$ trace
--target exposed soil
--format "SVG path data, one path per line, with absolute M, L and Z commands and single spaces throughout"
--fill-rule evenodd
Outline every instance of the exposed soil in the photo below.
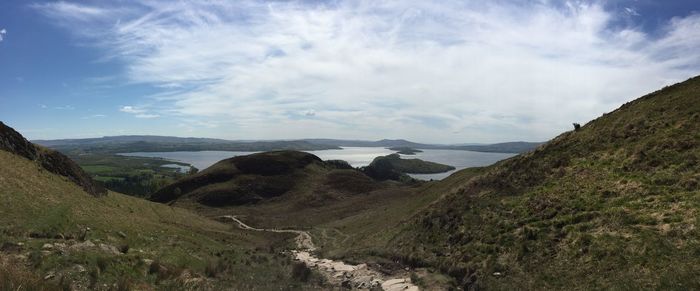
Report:
M 366 264 L 353 265 L 340 261 L 319 258 L 314 255 L 316 248 L 309 233 L 305 231 L 286 229 L 262 229 L 249 226 L 234 216 L 226 215 L 221 218 L 229 219 L 235 222 L 242 229 L 254 231 L 262 231 L 284 233 L 292 233 L 297 235 L 295 239 L 297 249 L 290 251 L 295 259 L 316 270 L 324 276 L 331 285 L 359 290 L 363 290 L 378 289 L 395 291 L 404 290 L 414 291 L 419 290 L 418 286 L 412 284 L 410 278 L 405 276 L 391 277 L 371 268 Z

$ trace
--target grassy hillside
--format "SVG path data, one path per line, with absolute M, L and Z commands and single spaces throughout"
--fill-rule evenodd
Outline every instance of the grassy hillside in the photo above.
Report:
M 485 173 L 444 190 L 445 197 L 415 217 L 389 245 L 392 252 L 409 256 L 403 259 L 417 265 L 427 265 L 436 267 L 451 275 L 465 287 L 484 287 L 488 289 L 638 289 L 642 288 L 679 289 L 699 289 L 700 285 L 695 275 L 700 271 L 700 234 L 697 229 L 700 217 L 700 78 L 696 77 L 645 96 L 591 122 L 579 130 L 565 133 L 532 152 L 515 157 L 488 168 Z
M 65 177 L 74 183 L 80 186 L 88 193 L 97 197 L 105 195 L 107 192 L 102 186 L 98 184 L 75 163 L 63 154 L 43 147 L 35 145 L 28 141 L 19 133 L 12 128 L 0 122 L 0 150 L 25 158 L 35 163 L 40 167 L 48 171 Z
M 408 191 L 406 186 L 393 181 L 379 182 L 372 179 L 341 161 L 322 161 L 317 157 L 308 153 L 292 151 L 278 151 L 236 157 L 224 160 L 196 174 L 185 177 L 153 194 L 152 200 L 194 210 L 207 216 L 238 215 L 248 223 L 257 227 L 280 228 L 306 228 L 360 212 L 370 207 L 376 207 L 379 200 L 399 198 Z
M 155 285 L 158 289 L 185 288 L 199 288 L 217 290 L 224 288 L 266 290 L 283 288 L 315 288 L 292 277 L 291 258 L 279 253 L 288 247 L 288 236 L 281 234 L 247 232 L 197 215 L 188 211 L 111 192 L 100 198 L 93 197 L 65 177 L 51 173 L 28 159 L 0 150 L 0 248 L 0 290 L 15 290 L 19 288 L 53 289 L 71 286 L 79 290 L 107 290 L 117 288 L 149 289 Z

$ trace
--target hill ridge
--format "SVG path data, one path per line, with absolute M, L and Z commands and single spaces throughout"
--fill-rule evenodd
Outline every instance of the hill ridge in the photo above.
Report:
M 0 149 L 36 162 L 43 168 L 53 173 L 66 177 L 74 183 L 82 187 L 88 193 L 96 197 L 107 195 L 107 191 L 93 180 L 77 164 L 61 153 L 35 145 L 27 140 L 19 133 L 12 128 L 0 121 Z
M 413 216 L 403 229 L 388 245 L 398 245 L 396 254 L 412 254 L 403 260 L 414 264 L 435 266 L 449 274 L 466 289 L 482 288 L 491 289 L 565 289 L 579 285 L 579 289 L 660 288 L 698 288 L 697 282 L 689 278 L 700 262 L 693 254 L 700 251 L 696 227 L 700 221 L 700 202 L 697 198 L 700 188 L 700 77 L 694 77 L 684 82 L 661 89 L 624 104 L 617 109 L 586 124 L 578 130 L 565 132 L 534 150 L 508 159 L 486 168 L 482 174 L 460 181 L 446 191 L 426 209 Z

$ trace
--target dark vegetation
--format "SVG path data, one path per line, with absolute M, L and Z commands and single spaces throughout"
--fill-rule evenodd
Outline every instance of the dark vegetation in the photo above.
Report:
M 163 165 L 171 164 L 175 164 L 183 166 L 189 166 L 186 164 L 157 158 L 137 157 L 108 154 L 100 154 L 92 153 L 90 154 L 70 154 L 70 157 L 78 163 L 82 168 L 86 172 L 95 180 L 101 183 L 105 187 L 110 190 L 134 196 L 143 197 L 148 197 L 150 194 L 182 177 L 197 171 L 195 167 L 188 173 L 182 173 L 176 168 L 163 167 Z
M 441 173 L 456 169 L 454 167 L 433 162 L 425 161 L 418 159 L 403 159 L 397 154 L 392 154 L 376 158 L 367 166 L 360 169 L 368 176 L 378 180 L 402 180 L 411 179 L 404 174 L 410 173 L 417 174 Z
M 200 172 L 183 178 L 174 183 L 163 188 L 152 195 L 150 199 L 157 202 L 170 202 L 181 197 L 209 206 L 218 206 L 239 205 L 253 203 L 283 195 L 297 186 L 305 176 L 304 169 L 311 164 L 323 166 L 324 162 L 314 155 L 302 152 L 290 151 L 276 151 L 235 157 L 223 160 Z M 337 162 L 331 167 L 336 167 Z
M 444 190 L 444 197 L 414 217 L 388 245 L 401 261 L 413 265 L 434 267 L 451 276 L 466 289 L 643 289 L 686 290 L 700 288 L 694 274 L 700 272 L 700 244 L 697 239 L 700 220 L 700 76 L 642 97 L 571 132 L 567 132 L 531 152 L 506 160 L 487 168 L 479 176 L 464 180 Z M 436 190 L 426 189 L 426 194 Z
M 415 155 L 416 153 L 423 152 L 420 150 L 408 147 L 391 147 L 390 150 L 395 151 L 399 154 L 408 155 Z

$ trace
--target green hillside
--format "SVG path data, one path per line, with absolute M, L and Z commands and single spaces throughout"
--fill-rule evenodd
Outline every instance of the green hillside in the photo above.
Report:
M 632 102 L 587 124 L 577 131 L 567 132 L 531 152 L 508 159 L 489 167 L 462 170 L 441 181 L 426 183 L 412 192 L 376 208 L 318 226 L 315 233 L 321 241 L 321 251 L 328 256 L 360 261 L 397 261 L 413 268 L 433 270 L 450 276 L 453 286 L 471 290 L 482 289 L 490 290 L 551 289 L 568 290 L 613 289 L 632 290 L 645 289 L 684 290 L 700 288 L 695 275 L 700 269 L 700 235 L 696 227 L 700 220 L 700 76 L 650 94 Z M 342 233 L 342 239 L 325 236 L 325 233 Z
M 445 192 L 446 196 L 418 215 L 389 244 L 393 252 L 405 255 L 404 260 L 413 264 L 434 266 L 449 274 L 466 288 L 483 287 L 487 289 L 657 289 L 699 289 L 700 284 L 695 275 L 700 271 L 700 234 L 698 230 L 700 201 L 700 76 L 645 96 L 591 122 L 577 131 L 567 132 L 531 152 L 496 164 L 475 178 L 465 179 Z
M 345 165 L 336 161 L 326 162 L 309 153 L 294 151 L 274 151 L 235 157 L 223 160 L 198 173 L 184 177 L 151 195 L 151 200 L 158 202 L 179 203 L 192 202 L 211 207 L 222 207 L 270 202 L 301 203 L 305 206 L 321 206 L 325 201 L 372 190 L 378 187 L 377 183 L 357 170 L 346 169 Z
M 189 211 L 112 192 L 100 197 L 88 194 L 70 178 L 50 172 L 38 162 L 5 150 L 0 150 L 0 255 L 0 290 L 61 290 L 67 288 L 78 290 L 147 290 L 196 289 L 213 290 L 230 289 L 239 290 L 302 289 L 315 289 L 316 283 L 313 278 L 304 282 L 293 277 L 291 257 L 279 253 L 289 247 L 290 235 L 247 231 L 200 216 Z M 16 149 L 18 143 L 14 140 L 4 144 Z

